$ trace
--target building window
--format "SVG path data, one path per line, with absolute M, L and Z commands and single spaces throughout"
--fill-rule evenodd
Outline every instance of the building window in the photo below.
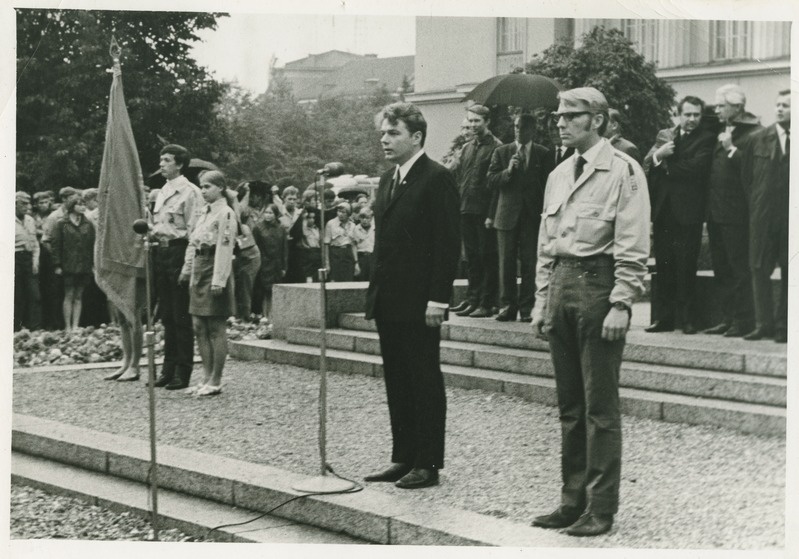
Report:
M 655 61 L 657 56 L 657 20 L 648 20 L 624 19 L 622 25 L 624 34 L 634 45 L 635 50 L 649 61 Z
M 521 52 L 524 50 L 525 34 L 525 26 L 526 20 L 522 18 L 498 18 L 498 43 L 497 50 L 498 54 Z
M 741 21 L 715 21 L 713 24 L 713 44 L 712 60 L 725 60 L 750 58 L 749 49 L 750 27 L 749 22 Z

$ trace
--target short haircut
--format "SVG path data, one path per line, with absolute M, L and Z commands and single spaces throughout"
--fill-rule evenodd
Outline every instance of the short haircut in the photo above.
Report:
M 349 216 L 352 212 L 352 209 L 349 203 L 345 201 L 338 204 L 337 204 L 336 208 L 337 212 L 339 210 L 345 210 Z
M 734 105 L 740 105 L 742 108 L 746 103 L 746 96 L 742 88 L 736 84 L 727 84 L 722 86 L 716 90 L 716 97 L 720 97 L 725 102 Z
M 789 89 L 785 89 L 778 92 L 778 96 L 790 96 L 791 94 L 791 90 Z
M 317 196 L 317 191 L 312 187 L 310 187 L 305 190 L 302 195 L 302 200 L 303 204 L 304 204 Z
M 336 196 L 335 192 L 331 189 L 326 188 L 323 193 L 323 200 L 326 202 L 331 202 L 335 200 Z
M 299 191 L 298 190 L 295 186 L 291 185 L 285 188 L 283 192 L 283 196 L 284 198 L 291 195 L 297 196 L 299 195 Z
M 68 212 L 72 211 L 77 204 L 84 204 L 83 200 L 81 196 L 71 198 L 65 201 L 63 205 L 65 211 Z
M 16 191 L 15 196 L 15 200 L 26 200 L 30 202 L 31 198 L 30 194 L 24 191 Z
M 397 102 L 387 105 L 382 112 L 382 120 L 387 120 L 390 124 L 395 125 L 400 121 L 404 122 L 411 135 L 421 131 L 421 141 L 420 145 L 423 147 L 426 139 L 427 127 L 426 121 L 420 110 L 414 104 L 402 102 Z
M 52 192 L 50 191 L 39 191 L 41 192 L 36 192 L 33 196 L 33 200 L 36 202 L 41 201 L 39 200 L 47 199 L 52 201 L 54 197 Z
M 490 110 L 483 105 L 479 104 L 474 104 L 466 108 L 466 111 L 477 115 L 487 120 L 490 116 Z
M 606 97 L 598 89 L 591 87 L 582 87 L 559 92 L 558 98 L 567 105 L 585 105 L 591 113 L 604 115 L 603 121 L 598 130 L 599 136 L 603 135 L 607 127 L 609 106 Z
M 535 127 L 537 124 L 537 120 L 534 114 L 527 113 L 521 113 L 515 117 L 514 122 L 518 120 L 520 125 L 531 125 Z
M 678 114 L 682 114 L 684 104 L 687 103 L 700 107 L 700 114 L 704 114 L 705 108 L 705 102 L 701 99 L 695 96 L 689 96 L 691 95 L 683 97 L 679 102 L 678 107 Z
M 82 199 L 86 202 L 94 200 L 98 197 L 98 188 L 89 188 L 82 191 Z
M 68 198 L 80 193 L 78 190 L 70 186 L 66 186 L 59 190 L 59 198 L 62 202 Z
M 370 218 L 373 214 L 373 212 L 369 206 L 363 206 L 359 211 L 359 215 L 362 216 L 370 216 Z
M 160 152 L 160 155 L 169 154 L 173 155 L 176 163 L 177 164 L 181 165 L 181 174 L 185 174 L 190 161 L 190 153 L 185 147 L 175 144 L 168 144 L 163 147 Z

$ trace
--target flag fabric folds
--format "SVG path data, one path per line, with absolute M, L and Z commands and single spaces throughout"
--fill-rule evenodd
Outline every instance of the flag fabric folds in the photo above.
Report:
M 100 176 L 98 198 L 99 203 L 95 250 L 95 280 L 112 304 L 117 307 L 131 323 L 141 319 L 140 310 L 144 303 L 144 246 L 132 227 L 135 220 L 145 217 L 145 198 L 143 180 L 138 154 L 125 102 L 119 61 L 115 59 L 110 95 L 105 144 Z

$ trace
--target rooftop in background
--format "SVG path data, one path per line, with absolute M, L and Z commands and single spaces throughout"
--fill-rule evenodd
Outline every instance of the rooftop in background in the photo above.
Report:
M 273 68 L 273 78 L 284 79 L 290 82 L 295 99 L 300 102 L 313 102 L 322 97 L 353 96 L 367 95 L 383 86 L 391 92 L 398 91 L 406 78 L 412 89 L 414 73 L 414 55 L 407 56 L 380 58 L 373 54 L 361 55 L 334 50 L 328 52 L 310 55 L 302 59 L 289 62 L 282 68 Z

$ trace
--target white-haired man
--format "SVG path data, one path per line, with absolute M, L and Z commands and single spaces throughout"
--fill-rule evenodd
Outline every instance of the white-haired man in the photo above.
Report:
M 719 133 L 712 159 L 710 176 L 707 223 L 713 271 L 720 298 L 723 317 L 720 323 L 704 331 L 709 334 L 722 334 L 727 337 L 742 337 L 754 329 L 754 309 L 748 257 L 749 238 L 747 196 L 741 180 L 741 153 L 746 146 L 752 133 L 762 128 L 755 117 L 745 111 L 746 96 L 739 85 L 729 84 L 719 88 L 716 92 L 716 113 L 723 128 Z
M 642 293 L 649 252 L 649 194 L 643 170 L 633 158 L 613 148 L 602 136 L 608 123 L 608 104 L 602 92 L 588 86 L 559 93 L 560 103 L 554 117 L 564 146 L 576 148 L 572 157 L 562 162 L 548 177 L 540 229 L 536 279 L 537 289 L 532 325 L 534 333 L 541 338 L 548 337 L 557 390 L 562 439 L 562 486 L 560 507 L 552 513 L 534 518 L 533 525 L 546 528 L 567 528 L 566 533 L 575 536 L 594 536 L 610 531 L 618 507 L 621 464 L 621 424 L 618 379 L 633 300 Z

